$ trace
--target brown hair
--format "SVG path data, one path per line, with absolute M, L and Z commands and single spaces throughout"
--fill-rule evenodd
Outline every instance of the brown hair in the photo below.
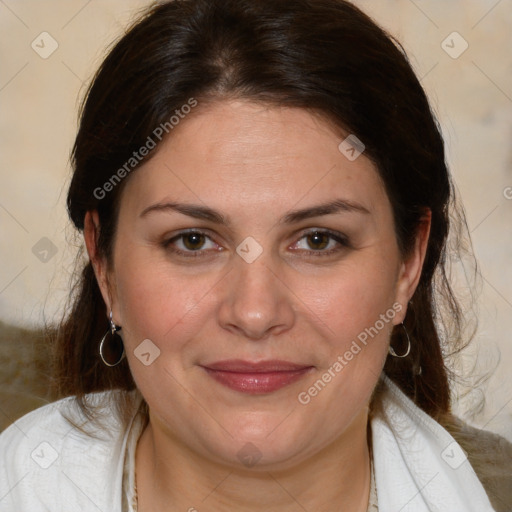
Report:
M 449 381 L 441 347 L 456 352 L 461 346 L 461 313 L 446 276 L 446 242 L 450 222 L 449 209 L 454 193 L 446 163 L 442 136 L 424 92 L 400 44 L 351 3 L 339 0 L 177 0 L 150 7 L 112 48 L 94 78 L 81 109 L 80 125 L 72 153 L 73 173 L 67 200 L 69 215 L 77 230 L 83 230 L 85 212 L 97 209 L 101 225 L 98 249 L 111 265 L 119 201 L 128 176 L 101 199 L 95 193 L 171 115 L 192 97 L 201 102 L 234 97 L 316 111 L 348 133 L 355 134 L 365 145 L 365 155 L 373 160 L 383 181 L 393 209 L 397 241 L 404 257 L 412 246 L 418 226 L 426 209 L 432 212 L 431 231 L 421 279 L 410 304 L 405 323 L 412 345 L 411 355 L 403 359 L 388 357 L 383 370 L 425 412 L 436 418 L 450 410 Z M 86 262 L 75 285 L 70 311 L 60 326 L 56 344 L 58 389 L 61 395 L 76 395 L 81 401 L 88 392 L 111 389 L 135 389 L 126 359 L 114 369 L 104 366 L 98 355 L 98 343 L 108 328 L 105 307 L 91 264 Z M 397 352 L 407 345 L 400 327 L 393 332 L 391 341 Z

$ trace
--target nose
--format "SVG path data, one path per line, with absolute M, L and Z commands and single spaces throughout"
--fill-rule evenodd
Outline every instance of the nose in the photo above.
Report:
M 295 321 L 295 312 L 292 302 L 293 294 L 271 268 L 271 262 L 262 255 L 255 262 L 248 263 L 236 255 L 234 266 L 227 276 L 223 296 L 218 315 L 220 325 L 225 329 L 235 334 L 254 340 L 264 339 L 272 334 L 277 335 L 290 329 Z

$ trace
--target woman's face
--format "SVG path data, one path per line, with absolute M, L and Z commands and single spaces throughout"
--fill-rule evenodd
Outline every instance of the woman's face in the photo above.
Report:
M 328 124 L 305 110 L 270 107 L 243 101 L 210 104 L 181 121 L 153 158 L 132 173 L 122 195 L 110 280 L 113 318 L 120 326 L 132 374 L 151 411 L 152 428 L 165 433 L 176 442 L 213 461 L 238 465 L 259 459 L 259 467 L 288 467 L 320 451 L 352 428 L 366 426 L 367 405 L 386 358 L 391 329 L 402 320 L 420 273 L 424 248 L 421 239 L 411 257 L 403 262 L 397 246 L 390 203 L 373 163 L 350 149 Z M 251 368 L 221 363 L 235 360 L 256 363 L 279 360 L 296 365 L 294 372 L 284 365 Z M 97 269 L 105 299 L 109 300 L 101 264 Z M 428 225 L 423 231 L 423 240 L 428 234 Z M 218 362 L 221 369 L 210 370 Z

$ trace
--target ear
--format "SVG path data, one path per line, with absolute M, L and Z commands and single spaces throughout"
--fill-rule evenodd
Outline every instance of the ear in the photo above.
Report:
M 401 315 L 396 315 L 393 323 L 396 325 L 402 322 L 405 318 L 407 311 L 407 306 L 417 287 L 420 279 L 427 249 L 431 225 L 431 210 L 427 209 L 421 219 L 417 229 L 414 245 L 400 266 L 396 292 L 396 301 L 402 305 Z
M 112 303 L 109 281 L 108 280 L 106 258 L 99 255 L 97 244 L 100 230 L 99 216 L 96 210 L 87 211 L 84 220 L 84 229 L 83 233 L 88 255 L 94 270 L 97 281 L 105 303 L 107 307 L 107 315 L 109 314 Z

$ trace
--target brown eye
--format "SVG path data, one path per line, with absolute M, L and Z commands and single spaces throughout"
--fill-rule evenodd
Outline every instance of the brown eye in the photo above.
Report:
M 181 235 L 183 241 L 183 245 L 190 250 L 199 250 L 204 245 L 205 241 L 205 235 L 201 233 L 195 232 L 185 234 Z
M 313 232 L 307 236 L 307 242 L 309 247 L 314 250 L 320 250 L 326 248 L 331 238 L 328 233 L 322 232 Z
M 182 232 L 171 238 L 162 242 L 162 247 L 166 250 L 180 257 L 188 257 L 192 258 L 201 257 L 210 257 L 215 253 L 221 252 L 223 249 L 211 239 L 209 235 L 200 231 L 194 230 Z
M 313 229 L 314 230 L 304 233 L 295 244 L 291 247 L 294 251 L 299 250 L 303 254 L 311 256 L 331 256 L 335 254 L 351 247 L 351 246 L 347 237 L 341 233 L 328 230 Z

